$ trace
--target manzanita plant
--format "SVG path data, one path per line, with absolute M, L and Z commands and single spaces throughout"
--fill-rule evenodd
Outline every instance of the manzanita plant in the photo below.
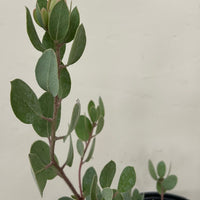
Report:
M 149 172 L 152 178 L 156 181 L 156 185 L 157 191 L 161 196 L 161 200 L 164 200 L 164 193 L 165 195 L 166 191 L 171 190 L 176 186 L 177 182 L 177 176 L 175 175 L 170 175 L 171 169 L 171 165 L 170 165 L 168 173 L 166 175 L 166 165 L 164 161 L 160 161 L 157 165 L 157 171 L 155 168 L 151 160 L 149 160 L 148 165 Z
M 16 79 L 11 82 L 11 105 L 15 115 L 21 121 L 26 124 L 31 124 L 36 133 L 41 137 L 47 139 L 47 143 L 42 140 L 35 141 L 30 149 L 29 158 L 33 173 L 41 195 L 43 194 L 47 181 L 53 179 L 57 176 L 61 177 L 73 193 L 59 199 L 66 200 L 74 199 L 81 200 L 85 199 L 92 200 L 122 200 L 125 195 L 129 194 L 135 184 L 136 178 L 135 169 L 131 166 L 125 167 L 120 176 L 116 189 L 110 188 L 116 171 L 116 165 L 114 161 L 108 162 L 102 170 L 99 177 L 93 167 L 88 168 L 82 178 L 82 166 L 91 159 L 93 155 L 97 135 L 102 131 L 104 124 L 104 117 L 105 113 L 102 99 L 100 96 L 97 105 L 91 100 L 88 105 L 88 116 L 81 114 L 81 106 L 78 99 L 72 110 L 71 121 L 66 129 L 66 133 L 61 136 L 57 136 L 57 130 L 59 126 L 61 117 L 61 105 L 64 99 L 69 95 L 71 88 L 71 79 L 68 71 L 68 67 L 77 62 L 82 55 L 86 45 L 86 34 L 83 24 L 80 24 L 80 19 L 77 7 L 72 8 L 72 3 L 69 8 L 65 0 L 37 0 L 36 7 L 33 12 L 33 17 L 35 21 L 45 32 L 41 41 L 36 31 L 35 26 L 28 8 L 26 10 L 27 33 L 33 46 L 42 54 L 36 65 L 35 72 L 35 76 L 38 84 L 44 92 L 39 99 L 28 84 L 22 80 Z M 76 146 L 80 159 L 77 175 L 78 183 L 78 189 L 72 184 L 73 180 L 69 179 L 65 171 L 65 167 L 72 167 L 74 156 L 73 137 L 77 138 Z M 55 148 L 57 140 L 69 141 L 69 150 L 66 156 L 66 162 L 60 163 L 55 153 Z M 70 45 L 71 49 L 68 56 L 66 63 L 63 59 L 65 53 L 66 45 Z

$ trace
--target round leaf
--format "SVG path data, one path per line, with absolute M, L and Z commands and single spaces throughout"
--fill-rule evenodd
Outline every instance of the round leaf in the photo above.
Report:
M 166 179 L 165 178 L 162 184 L 163 188 L 166 190 L 171 190 L 176 186 L 177 182 L 177 176 L 173 175 L 168 176 Z
M 136 179 L 136 175 L 135 171 L 133 167 L 128 166 L 128 167 L 125 168 L 122 172 L 120 176 L 119 182 L 118 185 L 118 191 L 121 192 L 126 192 L 133 188 L 134 184 L 135 186 Z
M 11 82 L 11 97 L 10 95 L 11 101 L 11 105 L 16 117 L 24 123 L 28 124 L 32 124 L 37 117 L 41 117 L 42 115 L 41 110 L 38 99 L 37 98 L 35 94 L 32 90 L 26 83 L 19 79 L 15 79 L 15 80 Z
M 87 141 L 89 138 L 92 130 L 92 126 L 89 119 L 85 116 L 81 115 L 79 118 L 78 122 L 75 129 L 76 133 L 79 138 L 80 139 L 84 141 Z
M 84 153 L 84 145 L 82 141 L 83 140 L 78 139 L 77 141 L 76 148 L 77 146 L 77 150 L 80 156 L 82 157 Z

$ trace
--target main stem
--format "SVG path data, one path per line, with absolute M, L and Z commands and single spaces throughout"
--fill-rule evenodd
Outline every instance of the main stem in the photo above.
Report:
M 61 99 L 57 96 L 55 97 L 54 98 L 54 106 L 53 117 L 51 123 L 51 135 L 49 139 L 50 147 L 50 156 L 52 165 L 57 169 L 58 173 L 58 174 L 65 182 L 71 190 L 78 200 L 82 200 L 85 199 L 81 196 L 83 195 L 79 195 L 75 188 L 69 179 L 66 175 L 62 167 L 61 168 L 55 159 L 55 144 L 57 140 L 56 135 L 56 129 L 58 112 L 61 104 L 62 99 Z M 61 70 L 60 66 L 61 62 L 60 55 L 60 49 L 62 45 L 60 44 L 55 44 L 56 48 L 56 55 L 58 67 L 58 78 L 60 78 L 60 70 Z

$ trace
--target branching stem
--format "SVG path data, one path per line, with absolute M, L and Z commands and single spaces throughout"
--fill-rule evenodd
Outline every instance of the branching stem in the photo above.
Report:
M 90 136 L 87 142 L 86 143 L 83 154 L 80 161 L 78 175 L 79 186 L 81 197 L 84 198 L 83 193 L 82 186 L 81 177 L 81 173 L 82 167 L 85 162 L 84 163 L 84 158 L 90 143 L 92 138 L 93 138 L 93 133 L 95 126 L 96 128 L 96 123 L 94 123 L 92 128 L 92 132 L 91 130 Z

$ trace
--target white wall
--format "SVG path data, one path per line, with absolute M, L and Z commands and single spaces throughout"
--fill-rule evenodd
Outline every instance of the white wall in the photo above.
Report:
M 125 165 L 134 165 L 137 173 L 137 187 L 142 191 L 150 191 L 155 190 L 155 184 L 148 174 L 147 163 L 149 158 L 156 162 L 163 160 L 173 165 L 172 172 L 178 176 L 179 181 L 174 193 L 187 197 L 192 200 L 199 199 L 200 191 L 199 181 L 200 175 L 200 62 L 200 0 L 111 0 L 107 1 L 97 0 L 83 0 L 81 1 L 74 1 L 74 5 L 78 5 L 82 20 L 87 32 L 87 45 L 86 50 L 81 60 L 70 68 L 71 75 L 73 83 L 71 95 L 63 104 L 63 115 L 61 127 L 58 133 L 62 134 L 66 132 L 67 122 L 70 118 L 71 110 L 76 98 L 79 98 L 82 104 L 83 112 L 85 112 L 87 102 L 91 99 L 97 100 L 100 94 L 104 100 L 106 111 L 106 121 L 104 132 L 98 137 L 94 160 L 84 168 L 94 165 L 98 171 L 111 159 L 115 160 L 118 166 L 118 176 Z M 25 5 L 33 10 L 36 1 L 1 1 L 0 12 L 0 56 L 1 60 L 0 75 L 1 99 L 0 103 L 1 119 L 0 148 L 0 198 L 6 200 L 16 199 L 21 200 L 37 200 L 41 199 L 37 188 L 32 178 L 29 162 L 27 157 L 31 143 L 39 138 L 34 132 L 31 126 L 22 124 L 15 118 L 9 103 L 10 81 L 16 78 L 20 78 L 27 82 L 39 96 L 43 92 L 36 83 L 34 75 L 35 64 L 40 55 L 32 46 L 26 34 L 25 21 Z M 44 200 L 54 200 L 70 192 L 59 178 L 58 178 L 48 184 L 44 193 Z M 77 166 L 74 170 L 69 169 L 65 170 L 73 180 L 74 184 L 77 185 Z M 57 147 L 57 153 L 63 161 L 67 153 L 67 146 Z M 74 165 L 78 164 L 78 158 L 76 158 Z

